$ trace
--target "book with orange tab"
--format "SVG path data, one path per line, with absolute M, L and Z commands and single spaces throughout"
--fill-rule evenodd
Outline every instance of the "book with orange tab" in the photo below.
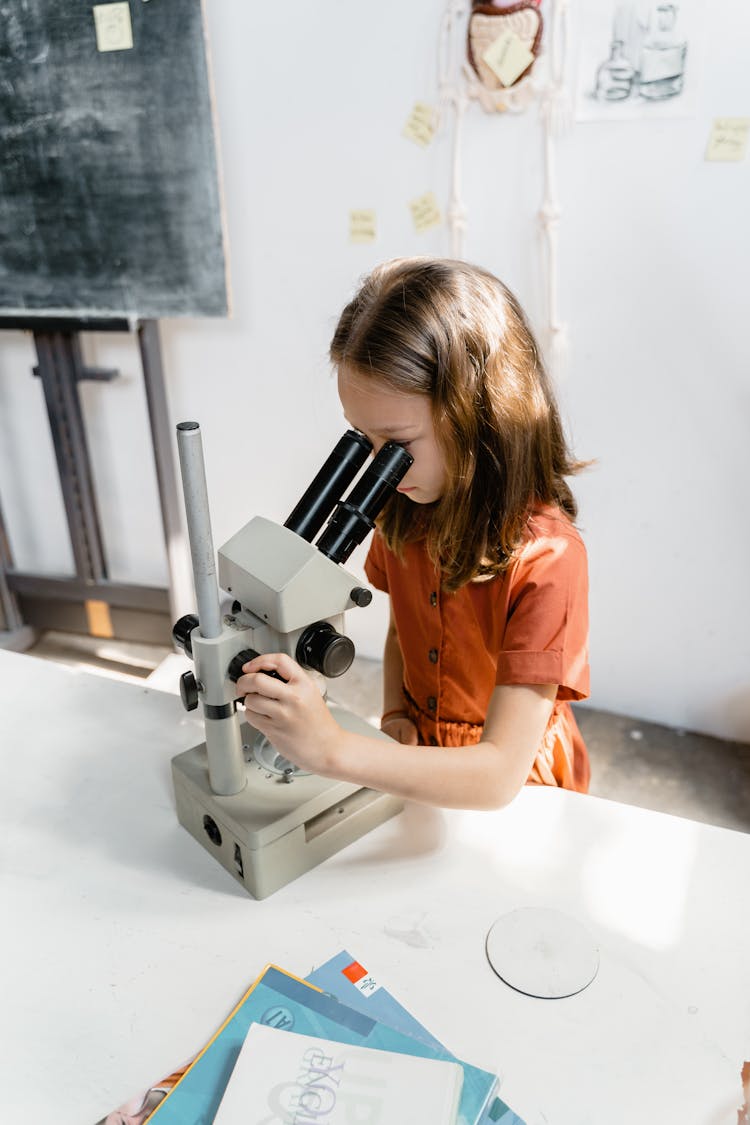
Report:
M 307 980 L 348 1005 L 432 1047 L 444 1049 L 442 1044 L 359 962 L 344 949 L 308 975 Z M 524 1121 L 496 1094 L 488 1103 L 478 1125 L 524 1125 Z

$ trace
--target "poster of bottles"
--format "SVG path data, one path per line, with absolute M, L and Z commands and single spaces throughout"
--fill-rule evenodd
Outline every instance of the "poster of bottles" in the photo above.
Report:
M 576 115 L 577 120 L 610 120 L 655 117 L 692 116 L 696 107 L 703 39 L 702 22 L 706 0 L 631 0 L 578 0 L 575 35 L 578 41 Z

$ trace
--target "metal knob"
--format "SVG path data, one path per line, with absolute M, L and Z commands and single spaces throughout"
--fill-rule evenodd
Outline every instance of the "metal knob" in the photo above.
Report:
M 181 675 L 179 683 L 181 700 L 186 711 L 191 711 L 197 708 L 199 701 L 197 683 L 194 675 L 192 671 L 187 671 Z
M 172 631 L 172 636 L 177 646 L 181 648 L 188 656 L 192 658 L 191 635 L 193 631 L 199 624 L 199 620 L 197 616 L 193 614 L 188 614 L 179 619 L 175 624 Z
M 372 602 L 372 591 L 365 587 L 354 587 L 350 593 L 350 599 L 357 607 L 366 607 Z

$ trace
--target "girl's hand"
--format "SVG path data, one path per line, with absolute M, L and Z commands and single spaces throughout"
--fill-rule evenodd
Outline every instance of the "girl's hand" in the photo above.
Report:
M 381 730 L 396 741 L 404 745 L 418 745 L 418 735 L 416 727 L 406 713 L 399 713 L 386 716 L 381 722 Z
M 314 680 L 290 657 L 284 654 L 264 654 L 243 665 L 243 673 L 237 681 L 237 693 L 242 695 L 248 722 L 267 737 L 277 751 L 300 768 L 324 776 L 330 776 L 337 746 L 343 731 L 333 718 Z M 267 675 L 268 670 L 277 672 L 281 679 Z

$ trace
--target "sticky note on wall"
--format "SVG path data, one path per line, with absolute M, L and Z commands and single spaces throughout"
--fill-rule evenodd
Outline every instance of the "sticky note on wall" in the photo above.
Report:
M 534 55 L 515 33 L 507 31 L 500 35 L 492 42 L 483 55 L 483 59 L 505 87 L 512 85 L 529 66 L 534 61 Z
M 750 118 L 718 118 L 714 120 L 705 155 L 706 161 L 741 161 L 745 157 L 750 129 Z
M 402 131 L 402 136 L 425 148 L 433 139 L 436 129 L 436 111 L 429 105 L 422 102 L 416 102 Z
M 94 5 L 93 10 L 96 37 L 97 51 L 102 52 L 124 50 L 133 48 L 132 28 L 129 3 L 125 2 L 117 2 Z
M 409 203 L 415 229 L 419 233 L 440 225 L 443 219 L 434 193 L 428 192 Z
M 349 242 L 357 244 L 374 242 L 376 237 L 376 214 L 374 210 L 367 210 L 359 209 L 349 211 Z

